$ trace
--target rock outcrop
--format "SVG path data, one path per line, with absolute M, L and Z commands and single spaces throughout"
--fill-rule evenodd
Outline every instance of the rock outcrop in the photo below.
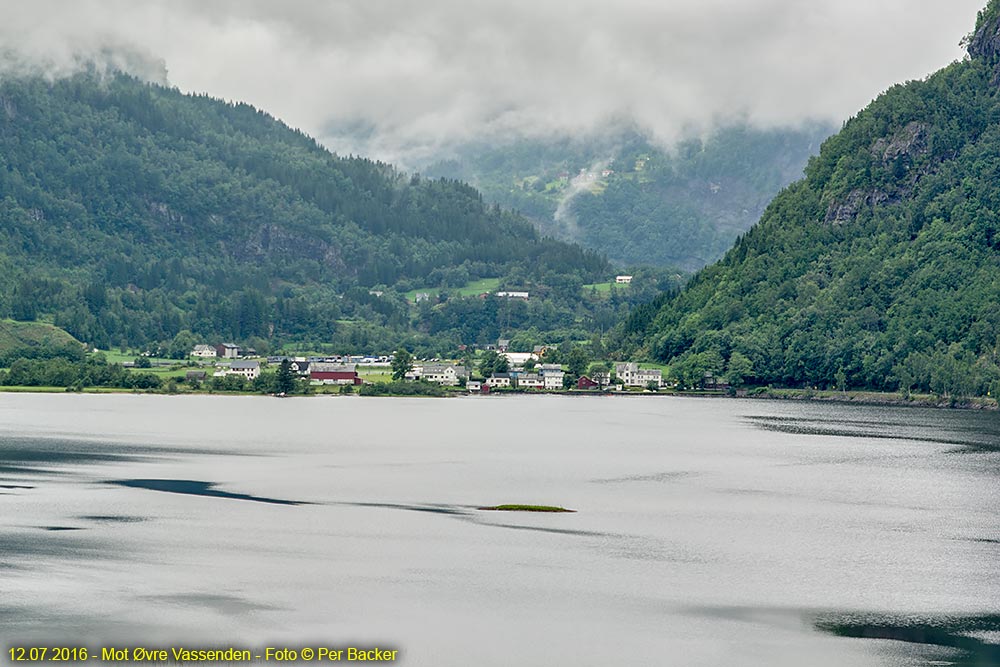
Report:
M 890 195 L 878 189 L 867 191 L 857 189 L 850 192 L 843 202 L 833 202 L 829 205 L 825 219 L 826 224 L 841 225 L 855 220 L 863 207 L 873 207 L 880 204 L 891 203 Z
M 905 158 L 911 163 L 928 152 L 928 124 L 914 121 L 909 123 L 891 137 L 878 139 L 871 148 L 872 155 L 880 160 L 885 166 L 900 158 Z
M 983 61 L 994 66 L 995 70 L 992 81 L 994 85 L 1000 85 L 1000 2 L 992 0 L 985 9 L 980 12 L 976 28 L 968 42 L 967 50 L 970 57 L 974 59 Z

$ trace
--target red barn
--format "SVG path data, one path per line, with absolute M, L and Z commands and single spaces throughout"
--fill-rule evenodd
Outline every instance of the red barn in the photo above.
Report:
M 599 389 L 599 383 L 586 376 L 581 376 L 577 382 L 577 389 L 586 390 L 595 389 Z
M 340 384 L 361 385 L 362 381 L 356 370 L 356 366 L 352 364 L 347 365 L 324 363 L 312 363 L 309 368 L 310 381 L 325 384 Z

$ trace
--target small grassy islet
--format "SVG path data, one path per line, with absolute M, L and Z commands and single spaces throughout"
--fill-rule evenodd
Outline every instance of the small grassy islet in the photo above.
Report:
M 572 513 L 576 511 L 574 510 L 556 506 L 517 504 L 503 504 L 501 505 L 483 507 L 477 508 L 486 511 L 528 512 L 563 513 Z

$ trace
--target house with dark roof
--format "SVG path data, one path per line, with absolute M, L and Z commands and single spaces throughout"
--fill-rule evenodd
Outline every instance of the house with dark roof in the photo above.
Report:
M 235 360 L 230 364 L 227 375 L 240 375 L 249 380 L 256 379 L 260 373 L 260 363 L 257 361 L 251 361 Z
M 216 356 L 223 358 L 235 358 L 239 356 L 239 349 L 237 345 L 228 343 L 224 343 L 216 346 Z
M 508 373 L 494 373 L 491 377 L 486 380 L 486 385 L 490 388 L 507 387 L 511 387 L 511 375 Z
M 517 376 L 517 387 L 521 389 L 545 389 L 545 382 L 543 377 L 536 373 L 522 373 Z

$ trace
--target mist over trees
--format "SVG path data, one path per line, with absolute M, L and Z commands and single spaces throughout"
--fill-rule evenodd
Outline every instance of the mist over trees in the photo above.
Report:
M 740 123 L 719 127 L 704 138 L 690 138 L 665 149 L 636 128 L 611 125 L 587 134 L 550 139 L 522 139 L 493 143 L 482 141 L 459 147 L 451 157 L 426 166 L 424 173 L 472 182 L 483 192 L 485 198 L 526 214 L 542 231 L 604 253 L 618 265 L 650 265 L 694 271 L 720 258 L 735 240 L 758 220 L 768 202 L 785 186 L 801 177 L 808 159 L 835 129 L 827 123 L 816 122 L 778 129 L 762 129 Z

